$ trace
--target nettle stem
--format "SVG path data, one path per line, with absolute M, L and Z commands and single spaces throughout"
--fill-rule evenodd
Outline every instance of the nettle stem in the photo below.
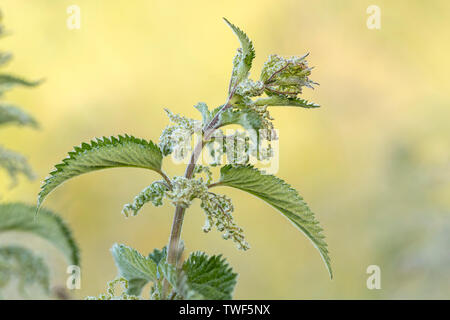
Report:
M 170 264 L 177 266 L 177 258 L 179 255 L 179 244 L 181 235 L 181 231 L 184 218 L 184 215 L 186 208 L 177 205 L 172 225 L 171 234 L 169 239 L 167 261 Z M 187 167 L 185 173 L 185 177 L 188 179 L 192 178 L 196 163 L 200 155 L 203 148 L 203 140 L 198 142 L 192 154 L 190 162 Z
M 225 104 L 208 124 L 203 128 L 203 137 L 196 145 L 192 153 L 190 161 L 185 171 L 185 178 L 190 179 L 192 178 L 196 164 L 202 152 L 205 142 L 209 140 L 214 132 L 218 127 L 220 114 L 231 107 L 230 101 L 235 92 L 236 86 L 230 94 Z M 178 258 L 180 255 L 180 250 L 179 246 L 181 237 L 181 232 L 186 208 L 177 205 L 175 211 L 168 247 L 167 260 L 168 263 L 177 267 L 178 263 Z M 166 297 L 169 285 L 169 283 L 165 279 L 163 285 L 162 297 Z

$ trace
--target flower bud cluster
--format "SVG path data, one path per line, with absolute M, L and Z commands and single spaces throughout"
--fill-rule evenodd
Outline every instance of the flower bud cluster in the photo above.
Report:
M 200 198 L 204 194 L 208 192 L 208 187 L 202 178 L 198 179 L 188 179 L 182 176 L 175 176 L 172 181 L 172 190 L 167 191 L 166 195 L 171 201 L 174 206 L 180 206 L 184 208 L 189 207 L 192 202 L 195 198 Z
M 166 109 L 165 110 L 170 120 L 173 124 L 166 127 L 161 134 L 159 145 L 162 153 L 166 156 L 174 152 L 175 158 L 181 160 L 191 151 L 191 137 L 196 132 L 200 132 L 202 127 L 201 121 L 188 118 L 172 113 L 170 110 Z
M 206 183 L 209 184 L 212 182 L 213 176 L 212 178 L 212 173 L 209 167 L 209 166 L 200 165 L 196 165 L 195 169 L 194 170 L 193 178 L 195 178 L 197 175 L 204 174 L 206 175 Z
M 270 55 L 268 60 L 265 63 L 262 70 L 260 80 L 264 83 L 266 95 L 279 95 L 289 97 L 295 97 L 303 92 L 301 88 L 305 86 L 311 88 L 317 83 L 309 79 L 312 70 L 305 59 L 307 55 L 300 57 L 292 57 L 287 59 L 275 54 L 276 55 Z
M 238 85 L 236 89 L 236 94 L 237 94 L 243 97 L 254 97 L 262 95 L 264 92 L 264 83 L 261 81 L 254 81 L 248 78 L 243 80 L 238 84 Z

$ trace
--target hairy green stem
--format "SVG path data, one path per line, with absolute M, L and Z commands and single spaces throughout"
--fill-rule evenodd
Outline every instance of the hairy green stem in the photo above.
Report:
M 226 110 L 233 106 L 229 103 L 235 92 L 237 84 L 236 85 L 235 85 L 225 104 L 208 124 L 203 128 L 203 137 L 196 145 L 192 153 L 190 161 L 185 171 L 185 176 L 188 180 L 192 178 L 196 165 L 206 141 L 208 141 L 214 132 L 218 127 L 220 115 Z M 186 208 L 177 205 L 175 211 L 168 247 L 167 260 L 168 263 L 178 267 L 179 246 L 183 221 Z M 168 292 L 169 284 L 165 278 L 163 285 L 162 297 L 165 298 Z

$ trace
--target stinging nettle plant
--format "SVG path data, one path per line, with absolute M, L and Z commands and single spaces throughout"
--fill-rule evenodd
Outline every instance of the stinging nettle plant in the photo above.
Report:
M 13 291 L 17 291 L 23 297 L 29 297 L 32 288 L 34 297 L 42 292 L 47 296 L 65 298 L 66 293 L 58 288 L 52 292 L 51 287 L 50 269 L 44 258 L 38 253 L 24 245 L 10 242 L 0 244 L 0 299 L 11 297 Z M 67 224 L 56 214 L 46 209 L 42 209 L 39 219 L 35 219 L 36 207 L 18 202 L 13 203 L 0 203 L 0 235 L 7 234 L 14 232 L 40 237 L 55 246 L 66 258 L 69 264 L 76 265 L 80 264 L 79 252 L 78 247 Z M 19 173 L 30 179 L 34 178 L 34 174 L 25 157 L 0 145 L 0 167 L 11 177 L 13 187 L 17 184 Z M 0 100 L 0 128 L 9 125 L 29 126 L 34 128 L 38 127 L 37 121 L 31 116 L 16 106 Z M 29 81 L 12 74 L 0 72 L 0 98 L 3 98 L 3 94 L 8 90 L 17 86 L 36 87 L 41 81 Z M 12 55 L 8 52 L 0 52 L 0 67 L 12 60 Z M 0 11 L 0 38 L 7 34 L 1 22 L 2 16 Z M 16 282 L 17 290 L 13 289 Z
M 313 213 L 297 192 L 281 179 L 266 173 L 249 164 L 249 154 L 254 154 L 259 161 L 273 157 L 273 149 L 261 147 L 261 139 L 273 140 L 277 139 L 268 109 L 272 106 L 290 106 L 306 108 L 320 107 L 299 97 L 304 87 L 312 88 L 316 83 L 309 79 L 312 69 L 307 65 L 306 56 L 286 58 L 271 54 L 263 67 L 259 80 L 255 81 L 248 77 L 255 54 L 253 45 L 245 33 L 225 19 L 225 21 L 239 39 L 241 45 L 234 59 L 227 100 L 224 104 L 212 110 L 204 103 L 198 103 L 195 107 L 201 112 L 202 120 L 191 119 L 166 111 L 171 122 L 163 131 L 158 144 L 128 135 L 98 138 L 74 148 L 44 181 L 38 197 L 38 209 L 50 192 L 69 179 L 96 170 L 120 167 L 133 167 L 153 170 L 161 175 L 162 179 L 154 182 L 139 193 L 132 202 L 124 206 L 123 212 L 126 216 L 135 215 L 148 202 L 160 207 L 166 200 L 176 207 L 168 245 L 147 255 L 142 255 L 134 249 L 122 244 L 115 244 L 111 250 L 120 276 L 109 284 L 108 293 L 97 298 L 104 299 L 140 299 L 143 287 L 149 282 L 153 283 L 150 294 L 152 299 L 231 299 L 237 276 L 221 256 L 209 256 L 201 252 L 192 253 L 185 262 L 180 261 L 184 246 L 181 240 L 181 231 L 186 209 L 190 207 L 194 199 L 198 199 L 207 219 L 202 231 L 207 232 L 214 228 L 223 233 L 223 239 L 230 239 L 242 250 L 250 249 L 242 229 L 235 222 L 232 213 L 234 209 L 230 198 L 210 191 L 217 186 L 227 186 L 245 191 L 263 200 L 281 213 L 312 242 L 319 252 L 331 277 L 332 273 L 327 247 L 321 228 Z M 162 169 L 163 159 L 171 154 L 176 158 L 184 158 L 189 151 L 188 161 L 184 176 L 169 177 Z M 211 168 L 221 164 L 216 160 L 223 154 L 227 155 L 228 163 L 220 167 L 220 177 L 214 182 Z M 229 125 L 237 125 L 244 128 L 244 132 L 235 131 L 232 135 L 225 135 L 221 128 Z M 206 165 L 198 163 L 206 146 L 214 160 Z M 188 143 L 196 132 L 201 134 L 201 138 L 192 149 Z M 116 295 L 115 288 L 117 283 L 122 283 L 124 290 Z M 217 141 L 227 142 L 216 146 Z M 247 131 L 257 132 L 248 136 Z

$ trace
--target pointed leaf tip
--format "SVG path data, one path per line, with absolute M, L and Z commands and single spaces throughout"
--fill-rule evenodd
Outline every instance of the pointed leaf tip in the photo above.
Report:
M 283 180 L 275 176 L 266 174 L 251 166 L 236 166 L 226 165 L 219 170 L 221 172 L 220 185 L 232 187 L 245 191 L 263 200 L 277 210 L 284 216 L 309 239 L 319 252 L 329 273 L 331 280 L 333 277 L 331 266 L 331 260 L 328 253 L 327 244 L 324 239 L 321 228 L 313 213 L 298 192 Z

